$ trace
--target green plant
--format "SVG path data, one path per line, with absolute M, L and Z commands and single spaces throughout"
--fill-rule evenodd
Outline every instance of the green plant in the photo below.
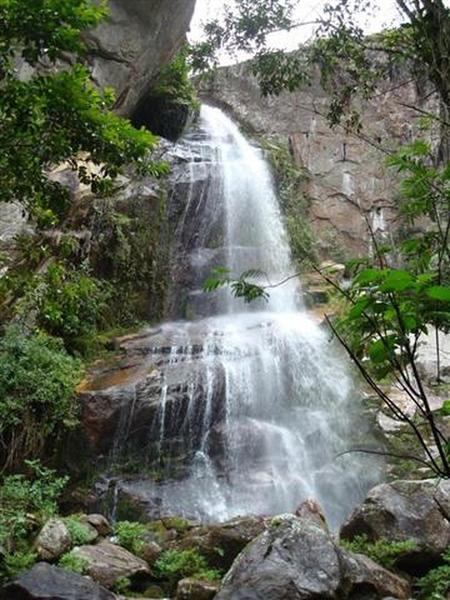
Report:
M 396 560 L 404 554 L 416 548 L 416 543 L 411 540 L 396 542 L 385 539 L 381 539 L 371 542 L 366 535 L 355 536 L 351 541 L 345 540 L 340 541 L 341 546 L 352 552 L 364 554 L 385 567 L 389 569 L 395 565 Z
M 175 585 L 177 581 L 185 577 L 191 577 L 208 581 L 217 581 L 221 579 L 221 574 L 219 570 L 210 568 L 205 558 L 195 550 L 192 549 L 188 550 L 167 550 L 162 553 L 154 565 L 155 572 L 159 578 L 167 580 L 171 585 Z
M 27 205 L 41 227 L 52 227 L 66 215 L 70 202 L 69 194 L 60 184 L 49 179 L 47 175 L 49 166 L 67 161 L 83 182 L 99 193 L 110 190 L 113 181 L 126 165 L 133 162 L 140 173 L 162 174 L 166 169 L 148 159 L 148 151 L 155 146 L 156 138 L 150 132 L 136 129 L 126 120 L 112 113 L 114 95 L 111 90 L 99 91 L 91 84 L 89 71 L 82 64 L 73 64 L 85 49 L 80 33 L 83 29 L 95 26 L 107 13 L 104 1 L 99 5 L 89 0 L 78 0 L 68 3 L 64 0 L 41 0 L 31 3 L 26 0 L 12 0 L 0 4 L 0 69 L 2 81 L 2 93 L 0 99 L 0 144 L 2 151 L 0 158 L 0 201 L 16 200 Z M 52 72 L 38 70 L 27 80 L 17 79 L 15 67 L 18 54 L 34 68 L 44 57 L 52 66 L 68 52 L 72 53 L 72 66 Z M 98 168 L 90 169 L 92 163 Z
M 131 585 L 131 581 L 129 578 L 125 577 L 119 577 L 115 582 L 113 588 L 115 592 L 120 594 L 124 594 L 128 592 Z
M 169 64 L 160 71 L 157 81 L 151 90 L 150 95 L 153 97 L 162 97 L 178 104 L 184 104 L 195 109 L 199 108 L 196 89 L 191 80 L 190 75 L 190 66 L 188 60 L 189 50 L 189 46 L 185 45 L 176 55 Z
M 30 536 L 51 517 L 58 513 L 57 501 L 67 482 L 67 478 L 58 476 L 55 471 L 45 468 L 37 461 L 26 461 L 27 474 L 16 474 L 3 477 L 0 483 L 0 546 L 5 554 L 5 563 L 6 575 L 10 575 L 30 565 L 34 560 L 34 554 L 30 547 Z
M 144 536 L 149 533 L 148 528 L 141 523 L 128 521 L 119 521 L 114 528 L 114 532 L 118 540 L 119 544 L 134 554 L 139 555 L 142 549 L 143 541 Z
M 0 340 L 0 463 L 7 468 L 20 465 L 24 459 L 39 456 L 43 453 L 50 440 L 55 441 L 66 431 L 76 425 L 78 409 L 74 397 L 74 388 L 81 378 L 82 366 L 80 362 L 67 354 L 61 341 L 41 332 L 31 333 L 16 325 L 10 325 Z
M 88 565 L 89 564 L 87 560 L 77 555 L 74 551 L 70 551 L 61 557 L 58 562 L 58 566 L 67 570 L 80 574 L 86 574 Z
M 419 590 L 419 598 L 426 600 L 446 600 L 448 593 L 450 590 L 450 549 L 442 555 L 445 564 L 442 565 L 431 570 L 417 581 L 417 586 Z
M 70 534 L 72 544 L 76 546 L 81 545 L 85 545 L 91 543 L 96 536 L 93 536 L 92 532 L 88 526 L 85 523 L 81 522 L 79 518 L 75 516 L 65 517 L 64 520 L 65 524 Z
M 20 316 L 32 315 L 38 326 L 53 336 L 62 338 L 68 351 L 86 353 L 90 347 L 101 323 L 108 299 L 111 295 L 111 290 L 107 283 L 94 278 L 86 268 L 76 269 L 68 267 L 62 263 L 56 263 L 49 266 L 44 274 L 32 277 L 22 299 L 17 303 L 16 312 Z
M 4 557 L 4 562 L 3 573 L 8 578 L 14 578 L 22 572 L 30 568 L 38 559 L 38 555 L 31 550 L 26 550 L 22 551 L 18 551 L 13 553 L 7 553 Z

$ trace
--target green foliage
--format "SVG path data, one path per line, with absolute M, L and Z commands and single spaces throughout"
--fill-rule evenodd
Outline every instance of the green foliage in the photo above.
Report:
M 18 326 L 9 326 L 0 341 L 0 437 L 2 449 L 0 453 L 2 465 L 10 467 L 21 464 L 24 459 L 38 456 L 44 451 L 46 444 L 50 439 L 54 441 L 77 423 L 77 406 L 74 400 L 74 389 L 81 377 L 82 371 L 80 362 L 67 354 L 61 342 L 41 332 L 30 334 Z
M 70 6 L 63 0 L 36 0 L 32 3 L 28 3 L 21 0 L 3 0 L 0 6 L 0 20 L 2 27 L 0 45 L 1 68 L 5 69 L 5 62 L 14 57 L 15 52 L 19 51 L 24 59 L 30 64 L 35 65 L 41 57 L 46 56 L 51 62 L 61 57 L 63 52 L 79 52 L 84 49 L 79 34 L 80 30 L 95 26 L 107 13 L 105 2 L 95 5 L 89 0 L 71 0 Z
M 424 576 L 418 580 L 417 585 L 420 591 L 419 594 L 419 598 L 426 600 L 446 600 L 448 593 L 450 590 L 450 551 L 446 551 L 442 556 L 444 564 L 430 571 Z
M 26 461 L 27 475 L 23 474 L 10 475 L 3 478 L 0 484 L 0 546 L 6 555 L 5 562 L 5 575 L 10 576 L 27 567 L 35 560 L 35 556 L 30 547 L 29 536 L 49 518 L 58 513 L 57 501 L 67 482 L 67 477 L 58 477 L 55 471 L 45 468 L 37 461 Z
M 121 577 L 116 580 L 114 584 L 114 588 L 113 588 L 116 593 L 123 594 L 127 593 L 129 590 L 131 585 L 131 581 L 129 578 L 125 577 Z
M 250 303 L 258 299 L 268 300 L 269 295 L 263 286 L 259 285 L 254 281 L 266 276 L 263 272 L 257 269 L 253 269 L 243 272 L 239 277 L 235 279 L 229 276 L 230 270 L 223 267 L 218 267 L 213 269 L 210 277 L 204 282 L 203 289 L 206 292 L 212 292 L 222 287 L 230 287 L 234 297 L 243 299 L 246 303 Z
M 88 526 L 84 523 L 76 516 L 72 515 L 64 519 L 64 522 L 69 532 L 71 539 L 73 545 L 76 546 L 90 544 L 93 540 L 93 536 L 92 532 Z
M 190 76 L 190 65 L 188 61 L 189 51 L 189 46 L 185 45 L 176 55 L 169 64 L 160 71 L 157 81 L 151 89 L 150 94 L 151 97 L 162 97 L 169 101 L 189 106 L 196 109 L 199 107 L 195 87 L 191 81 Z
M 14 67 L 14 55 L 17 49 L 32 66 L 44 57 L 50 64 L 67 52 L 77 52 L 82 48 L 80 31 L 97 23 L 105 14 L 104 7 L 97 7 L 89 0 L 78 0 L 68 3 L 63 0 L 40 0 L 31 4 L 25 0 L 8 0 L 0 5 L 0 21 L 2 25 L 0 36 L 0 69 L 2 73 L 2 93 L 0 97 L 0 143 L 2 150 L 0 161 L 0 201 L 16 200 L 26 204 L 42 227 L 51 227 L 64 217 L 69 205 L 69 194 L 59 183 L 50 181 L 46 172 L 52 165 L 67 161 L 83 182 L 99 193 L 111 189 L 112 182 L 126 164 L 135 163 L 139 172 L 160 174 L 160 165 L 151 163 L 147 158 L 148 151 L 155 146 L 156 138 L 148 131 L 134 129 L 130 123 L 110 112 L 115 98 L 111 91 L 100 92 L 91 85 L 88 71 L 80 63 L 59 72 L 48 74 L 36 73 L 27 81 L 17 79 Z M 89 161 L 98 167 L 92 170 L 88 165 Z
M 290 241 L 293 258 L 300 264 L 317 260 L 317 239 L 311 229 L 309 213 L 310 200 L 306 193 L 306 185 L 310 179 L 310 175 L 307 170 L 296 165 L 293 155 L 285 142 L 275 139 L 264 138 L 260 140 L 263 148 L 266 152 L 274 170 L 278 186 L 279 199 L 285 218 L 285 222 Z
M 58 566 L 65 569 L 81 575 L 87 573 L 88 561 L 80 556 L 72 550 L 61 557 L 58 562 Z
M 143 537 L 149 533 L 148 528 L 144 525 L 138 522 L 126 521 L 119 521 L 114 528 L 114 532 L 119 544 L 134 554 L 139 555 L 141 554 L 143 543 Z
M 46 271 L 31 278 L 24 292 L 24 296 L 16 306 L 16 311 L 19 316 L 33 315 L 36 324 L 50 335 L 62 338 L 68 351 L 86 353 L 101 324 L 108 300 L 111 295 L 111 289 L 107 284 L 91 276 L 88 270 L 84 268 L 78 269 L 69 268 L 62 263 L 56 263 L 49 266 Z
M 8 578 L 13 578 L 17 576 L 22 572 L 30 568 L 38 559 L 38 555 L 31 550 L 25 550 L 12 553 L 7 553 L 4 557 L 4 566 L 0 574 L 3 570 L 3 575 Z
M 342 540 L 340 542 L 341 546 L 352 552 L 364 554 L 383 566 L 388 569 L 393 568 L 398 558 L 416 548 L 416 543 L 411 540 L 396 542 L 385 539 L 381 539 L 371 542 L 366 535 L 361 535 L 355 537 L 352 541 Z
M 164 579 L 173 585 L 178 581 L 186 577 L 191 577 L 207 581 L 218 581 L 221 577 L 220 571 L 210 568 L 204 557 L 195 550 L 168 550 L 163 552 L 154 565 L 155 572 L 160 579 Z

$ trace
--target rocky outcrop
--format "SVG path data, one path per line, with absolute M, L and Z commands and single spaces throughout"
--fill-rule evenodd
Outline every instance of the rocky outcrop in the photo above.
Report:
M 36 550 L 40 558 L 44 560 L 55 560 L 70 549 L 71 545 L 71 537 L 68 529 L 63 520 L 59 519 L 50 519 L 42 528 L 36 540 Z
M 3 589 L 0 593 L 1 600 L 116 600 L 115 594 L 96 584 L 90 579 L 67 570 L 55 567 L 45 563 L 38 563 L 30 570 L 21 575 Z
M 371 541 L 383 539 L 391 541 L 412 541 L 412 547 L 400 554 L 396 561 L 396 567 L 415 575 L 425 572 L 440 562 L 440 555 L 450 546 L 450 482 L 446 480 L 423 480 L 421 481 L 396 481 L 391 483 L 378 485 L 370 491 L 362 505 L 355 510 L 341 529 L 340 537 L 349 541 L 357 536 L 365 535 Z
M 169 3 L 165 0 L 109 0 L 109 16 L 99 27 L 85 35 L 89 48 L 89 60 L 94 81 L 102 88 L 112 86 L 116 91 L 117 96 L 116 109 L 121 114 L 130 115 L 146 92 L 162 67 L 167 64 L 184 42 L 195 7 L 195 0 L 173 0 Z
M 380 599 L 388 596 L 400 599 L 410 598 L 410 586 L 404 579 L 390 573 L 369 559 L 343 551 L 336 545 L 331 536 L 315 519 L 297 517 L 293 515 L 285 515 L 272 520 L 270 527 L 256 538 L 237 558 L 224 580 L 221 589 L 216 597 L 217 600 L 238 600 L 242 599 L 263 600 L 312 600 L 316 598 L 342 600 L 349 598 L 366 598 Z
M 108 541 L 104 541 L 96 545 L 87 545 L 75 548 L 73 552 L 76 556 L 82 558 L 86 563 L 86 571 L 94 580 L 107 587 L 112 587 L 118 579 L 124 578 L 137 579 L 148 576 L 150 572 L 147 563 L 143 560 L 135 556 L 123 548 Z
M 436 102 L 435 98 L 412 82 L 407 70 L 392 70 L 391 79 L 379 83 L 376 97 L 371 101 L 358 101 L 364 128 L 361 135 L 349 135 L 341 128 L 330 129 L 326 119 L 329 107 L 329 97 L 321 86 L 319 68 L 311 74 L 311 85 L 303 87 L 293 93 L 284 92 L 278 96 L 262 97 L 255 77 L 251 74 L 249 62 L 219 69 L 212 80 L 201 84 L 201 92 L 205 100 L 225 107 L 249 130 L 255 134 L 281 141 L 288 146 L 298 167 L 305 169 L 309 176 L 305 182 L 303 193 L 310 203 L 309 213 L 313 228 L 319 239 L 323 254 L 341 260 L 347 256 L 365 254 L 368 247 L 367 217 L 371 223 L 373 230 L 389 239 L 397 229 L 394 180 L 386 166 L 383 149 L 392 148 L 409 141 L 416 130 L 419 114 L 404 105 L 416 105 L 426 110 L 431 110 Z

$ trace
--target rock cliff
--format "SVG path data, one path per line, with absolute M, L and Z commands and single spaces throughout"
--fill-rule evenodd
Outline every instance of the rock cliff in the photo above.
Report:
M 162 67 L 169 62 L 184 41 L 195 7 L 195 0 L 127 0 L 109 0 L 110 15 L 99 27 L 85 35 L 89 48 L 89 62 L 91 66 L 93 79 L 101 88 L 112 86 L 116 91 L 117 96 L 116 109 L 119 113 L 127 116 L 131 114 L 139 101 L 148 90 L 151 83 Z
M 418 128 L 421 114 L 409 106 L 416 106 L 429 110 L 436 101 L 425 85 L 420 88 L 406 68 L 402 70 L 392 69 L 390 79 L 379 83 L 379 90 L 372 101 L 358 101 L 363 124 L 363 131 L 357 135 L 349 135 L 340 127 L 330 129 L 326 119 L 330 98 L 321 86 L 319 68 L 311 76 L 311 84 L 293 93 L 286 92 L 277 97 L 262 97 L 257 81 L 250 71 L 249 62 L 219 69 L 213 78 L 200 84 L 201 93 L 205 101 L 225 107 L 248 129 L 254 134 L 277 139 L 287 143 L 297 165 L 309 172 L 309 180 L 305 190 L 310 206 L 310 216 L 314 233 L 322 239 L 324 247 L 341 247 L 350 255 L 357 255 L 368 251 L 367 217 L 375 231 L 388 236 L 395 234 L 399 226 L 394 181 L 385 164 L 386 151 L 409 141 Z

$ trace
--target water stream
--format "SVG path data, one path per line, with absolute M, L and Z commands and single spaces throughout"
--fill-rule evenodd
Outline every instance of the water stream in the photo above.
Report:
M 235 299 L 227 289 L 208 295 L 200 287 L 212 266 L 225 266 L 237 275 L 250 268 L 263 270 L 268 282 L 277 282 L 294 272 L 290 252 L 271 172 L 261 150 L 244 137 L 235 123 L 219 109 L 203 105 L 199 124 L 186 135 L 177 150 L 182 157 L 176 177 L 182 203 L 175 238 L 174 304 L 182 302 L 186 318 L 163 324 L 160 335 L 168 347 L 159 412 L 153 430 L 162 457 L 168 455 L 174 428 L 190 461 L 187 472 L 176 489 L 162 486 L 162 502 L 187 515 L 209 520 L 222 520 L 245 514 L 274 514 L 293 510 L 306 498 L 315 498 L 323 507 L 331 526 L 337 526 L 380 475 L 373 457 L 346 452 L 367 426 L 358 409 L 360 403 L 341 350 L 331 343 L 329 334 L 318 326 L 302 308 L 300 284 L 296 278 L 271 290 L 270 298 L 250 305 Z M 185 412 L 167 395 L 172 372 L 182 367 L 188 402 Z

